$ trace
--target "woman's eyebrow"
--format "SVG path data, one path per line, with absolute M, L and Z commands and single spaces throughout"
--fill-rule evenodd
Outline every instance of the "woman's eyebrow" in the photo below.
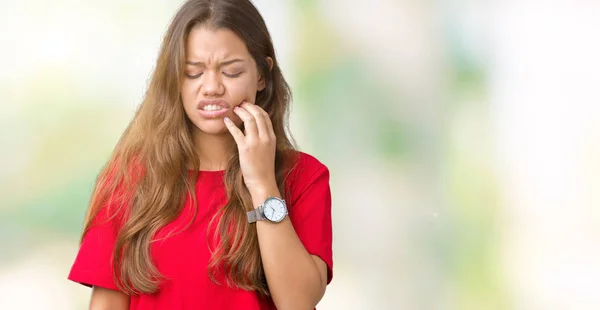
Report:
M 244 60 L 240 59 L 232 59 L 234 60 L 230 60 L 220 63 L 219 67 L 220 66 L 224 66 L 239 62 L 244 62 Z M 186 65 L 199 66 L 205 66 L 205 63 L 203 62 L 197 61 L 199 62 L 186 61 Z

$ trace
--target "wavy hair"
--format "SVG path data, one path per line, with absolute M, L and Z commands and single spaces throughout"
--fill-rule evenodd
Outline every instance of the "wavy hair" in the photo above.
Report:
M 266 83 L 266 88 L 256 94 L 256 103 L 270 115 L 277 140 L 275 167 L 277 184 L 281 193 L 285 196 L 285 178 L 291 167 L 296 149 L 287 126 L 291 93 L 278 64 L 270 35 L 263 19 L 252 3 L 247 0 L 189 0 L 183 4 L 175 15 L 163 39 L 155 68 L 146 93 L 132 120 L 119 140 L 109 160 L 98 176 L 85 219 L 82 240 L 102 206 L 114 206 L 111 215 L 121 214 L 123 219 L 117 237 L 112 260 L 113 274 L 118 287 L 127 294 L 148 294 L 156 292 L 163 277 L 152 261 L 150 247 L 156 232 L 181 214 L 187 194 L 192 198 L 196 218 L 195 186 L 198 174 L 190 173 L 190 169 L 199 170 L 200 166 L 191 135 L 191 123 L 185 113 L 180 94 L 185 64 L 185 46 L 189 33 L 194 26 L 205 25 L 218 29 L 228 29 L 237 34 L 245 43 Z M 227 284 L 243 289 L 269 295 L 259 250 L 257 232 L 246 220 L 246 212 L 253 209 L 251 197 L 243 181 L 237 149 L 227 166 L 224 179 L 228 200 L 211 221 L 218 243 L 212 254 L 209 269 L 211 277 L 215 283 L 217 271 L 224 267 Z M 272 58 L 274 64 L 270 70 L 266 57 Z

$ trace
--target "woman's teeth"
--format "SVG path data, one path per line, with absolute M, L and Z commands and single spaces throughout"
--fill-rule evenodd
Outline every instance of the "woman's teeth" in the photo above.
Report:
M 222 106 L 214 105 L 207 105 L 202 108 L 202 110 L 207 111 L 217 111 L 223 109 L 223 107 Z

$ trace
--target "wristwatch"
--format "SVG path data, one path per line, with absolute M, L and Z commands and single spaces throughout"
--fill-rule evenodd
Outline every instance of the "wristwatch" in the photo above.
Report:
M 273 223 L 278 223 L 282 221 L 288 213 L 285 201 L 276 197 L 268 197 L 262 205 L 247 213 L 248 221 L 250 223 L 254 223 L 259 220 L 266 220 Z

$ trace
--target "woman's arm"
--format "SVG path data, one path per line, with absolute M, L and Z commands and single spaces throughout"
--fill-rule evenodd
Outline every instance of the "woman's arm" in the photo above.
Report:
M 292 224 L 290 217 L 286 217 L 282 222 L 276 224 L 265 221 L 256 222 L 260 252 L 267 282 L 272 298 L 277 308 L 281 310 L 299 309 L 304 310 L 313 309 L 323 296 L 327 285 L 327 265 L 322 259 L 309 253 L 301 241 Z M 261 108 L 245 101 L 239 106 L 234 108 L 234 112 L 243 120 L 245 133 L 240 130 L 230 119 L 225 118 L 225 124 L 235 140 L 238 147 L 240 164 L 244 181 L 252 197 L 254 206 L 261 205 L 268 196 L 281 197 L 276 181 L 274 167 L 277 142 L 269 115 Z
M 90 310 L 128 310 L 129 308 L 130 297 L 123 292 L 105 288 L 94 286 L 92 290 L 92 294 L 90 304 Z
M 271 296 L 277 308 L 283 310 L 295 309 L 312 310 L 324 295 L 327 283 L 327 268 L 325 262 L 318 257 L 307 252 L 295 231 L 288 215 L 281 223 L 271 223 L 267 221 L 258 221 L 256 224 L 262 261 Z M 281 197 L 276 187 L 261 193 L 253 193 L 253 199 L 254 205 L 260 205 L 268 196 Z

